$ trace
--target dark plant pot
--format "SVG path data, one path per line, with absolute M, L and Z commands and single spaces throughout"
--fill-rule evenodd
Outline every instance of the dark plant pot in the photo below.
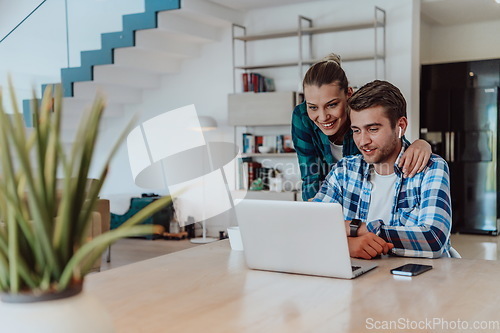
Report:
M 61 291 L 55 291 L 44 293 L 29 292 L 13 293 L 4 293 L 0 294 L 0 301 L 7 303 L 28 303 L 41 302 L 61 299 L 71 297 L 77 295 L 82 291 L 83 283 L 75 283 L 70 286 L 66 289 Z

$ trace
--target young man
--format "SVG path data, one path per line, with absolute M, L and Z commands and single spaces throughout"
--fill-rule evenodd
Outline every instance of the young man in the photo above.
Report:
M 436 258 L 450 255 L 451 206 L 448 164 L 439 156 L 432 155 L 425 170 L 411 178 L 405 178 L 398 166 L 398 160 L 408 146 L 401 139 L 405 132 L 408 124 L 406 116 L 406 102 L 398 88 L 388 82 L 376 80 L 360 88 L 349 100 L 348 109 L 355 143 L 362 154 L 341 159 L 332 169 L 313 201 L 340 203 L 343 207 L 346 223 L 346 230 L 351 256 L 370 259 L 380 254 L 391 253 L 402 256 Z

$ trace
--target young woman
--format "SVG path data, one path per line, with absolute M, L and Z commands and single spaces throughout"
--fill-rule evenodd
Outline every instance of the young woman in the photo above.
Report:
M 340 57 L 332 53 L 321 61 L 313 65 L 306 73 L 303 82 L 305 101 L 295 107 L 292 117 L 292 139 L 297 152 L 302 181 L 302 197 L 305 202 L 314 197 L 333 164 L 343 157 L 360 153 L 353 141 L 349 120 L 346 113 L 347 99 L 352 95 L 353 91 L 348 85 L 348 81 L 344 71 L 340 65 Z M 426 141 L 418 139 L 405 152 L 399 162 L 405 177 L 411 177 L 424 169 L 431 155 L 431 147 Z

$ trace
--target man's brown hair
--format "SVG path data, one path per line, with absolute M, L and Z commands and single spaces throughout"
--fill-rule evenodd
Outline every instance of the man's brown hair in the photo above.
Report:
M 402 117 L 406 117 L 406 101 L 400 90 L 395 86 L 387 81 L 375 80 L 363 86 L 352 95 L 348 101 L 348 115 L 353 111 L 358 112 L 370 108 L 379 106 L 383 107 L 390 122 L 392 127 L 395 128 L 397 121 Z

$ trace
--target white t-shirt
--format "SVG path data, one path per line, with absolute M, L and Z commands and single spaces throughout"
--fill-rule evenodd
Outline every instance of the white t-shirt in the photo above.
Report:
M 332 142 L 330 142 L 330 145 L 333 157 L 338 160 L 342 159 L 343 157 L 343 145 L 339 145 L 335 144 Z
M 397 177 L 395 173 L 388 175 L 380 175 L 372 168 L 370 172 L 370 180 L 372 187 L 369 209 L 367 218 L 367 222 L 380 219 L 386 224 L 389 224 L 391 220 L 396 188 L 395 188 Z

